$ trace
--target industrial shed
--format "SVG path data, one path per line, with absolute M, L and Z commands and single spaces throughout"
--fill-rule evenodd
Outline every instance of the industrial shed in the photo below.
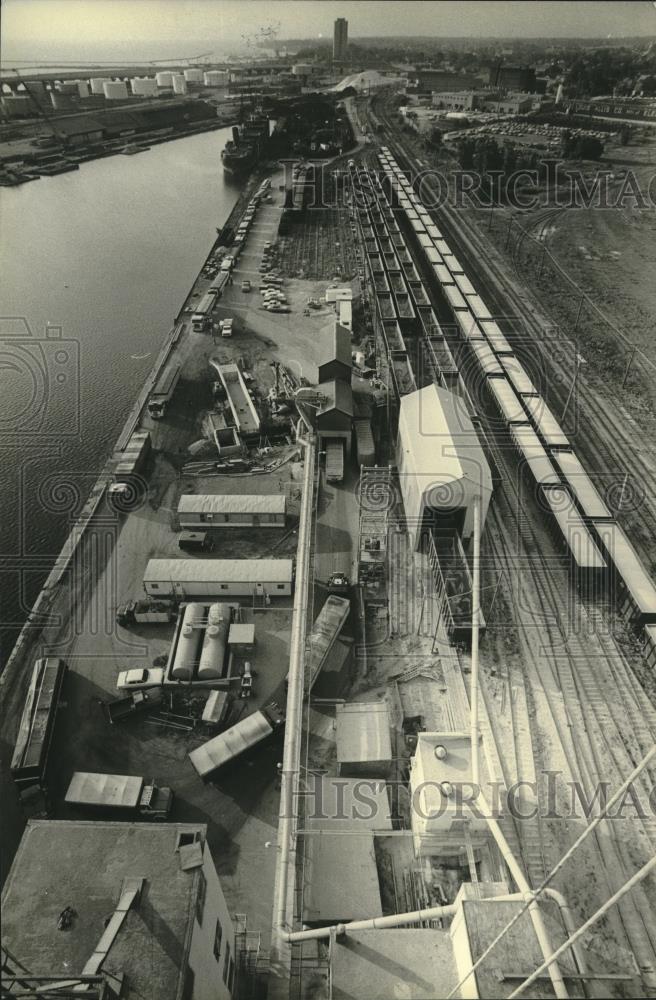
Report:
M 288 559 L 263 559 L 259 560 L 239 559 L 228 560 L 212 559 L 164 559 L 149 559 L 143 578 L 144 589 L 148 595 L 163 597 L 214 596 L 254 596 L 258 595 L 287 596 L 291 594 L 293 583 L 293 562 Z
M 382 916 L 382 906 L 375 854 L 373 832 L 369 830 L 355 833 L 333 832 L 325 830 L 316 830 L 305 838 L 303 924 L 316 926 Z
M 339 380 L 324 383 L 320 387 L 320 393 L 325 397 L 317 413 L 317 432 L 320 440 L 339 438 L 344 441 L 346 454 L 350 454 L 351 444 L 353 413 L 354 413 L 352 392 L 350 383 Z
M 473 425 L 461 400 L 451 393 L 433 384 L 401 398 L 397 447 L 397 462 L 408 530 L 415 538 L 415 547 L 419 547 L 423 533 L 430 531 L 440 534 L 459 534 L 467 540 L 473 532 L 473 503 L 477 494 L 481 500 L 481 524 L 484 523 L 492 491 L 491 473 Z
M 225 526 L 241 527 L 248 526 L 285 526 L 286 500 L 285 495 L 273 494 L 248 495 L 244 494 L 225 495 L 182 494 L 178 506 L 178 517 L 181 528 L 203 528 Z
M 351 354 L 351 335 L 350 330 L 343 326 L 339 322 L 335 322 L 332 329 L 322 335 L 320 347 L 320 358 L 318 366 L 320 384 L 337 380 L 346 381 L 350 386 L 352 365 Z
M 393 754 L 392 750 L 390 729 L 391 725 L 389 710 L 384 702 L 359 702 L 336 706 L 336 726 L 337 758 L 340 776 L 385 777 L 389 771 Z

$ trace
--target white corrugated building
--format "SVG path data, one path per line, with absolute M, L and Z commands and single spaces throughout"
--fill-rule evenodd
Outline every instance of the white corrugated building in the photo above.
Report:
M 190 596 L 251 596 L 255 595 L 286 596 L 291 595 L 293 584 L 293 564 L 291 559 L 234 559 L 230 560 L 210 559 L 156 559 L 149 560 L 143 578 L 144 589 L 148 595 L 184 598 Z
M 481 497 L 481 526 L 484 523 L 492 491 L 492 481 L 489 467 L 463 400 L 450 392 L 433 384 L 401 398 L 397 446 L 397 462 L 408 530 L 415 538 L 415 545 L 419 547 L 422 531 L 431 530 L 447 533 L 457 533 L 468 540 L 473 532 L 473 505 L 476 494 Z
M 286 496 L 277 494 L 246 495 L 242 494 L 228 495 L 221 494 L 217 495 L 183 494 L 180 498 L 178 506 L 178 517 L 181 528 L 203 528 L 223 526 L 243 527 L 248 526 L 285 526 Z
M 390 727 L 391 723 L 388 706 L 383 702 L 356 702 L 336 706 L 336 730 L 337 758 L 340 776 L 386 777 L 391 766 L 392 752 Z

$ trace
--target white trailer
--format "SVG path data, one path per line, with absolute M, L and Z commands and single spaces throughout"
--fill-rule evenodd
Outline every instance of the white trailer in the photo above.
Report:
M 199 596 L 214 597 L 278 597 L 291 595 L 293 586 L 293 562 L 289 559 L 235 559 L 231 560 L 209 559 L 150 559 L 144 574 L 143 583 L 146 594 L 155 597 L 172 597 L 180 599 Z

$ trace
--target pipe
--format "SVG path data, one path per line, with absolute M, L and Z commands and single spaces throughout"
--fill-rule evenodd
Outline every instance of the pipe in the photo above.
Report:
M 554 900 L 558 906 L 566 929 L 567 934 L 570 938 L 576 932 L 576 924 L 573 913 L 564 895 L 557 890 L 550 887 L 547 887 L 542 890 L 543 894 Z M 579 973 L 584 976 L 588 974 L 588 967 L 586 958 L 584 953 L 576 943 L 572 948 L 572 953 L 574 957 Z
M 545 970 L 550 970 L 560 956 L 567 950 L 581 937 L 622 898 L 627 894 L 656 868 L 656 856 L 654 856 L 633 875 L 625 885 L 612 896 L 571 936 L 554 952 L 546 958 L 541 966 L 537 969 L 510 994 L 509 1000 L 518 997 L 541 976 Z
M 576 840 L 560 859 L 542 883 L 535 891 L 536 898 L 547 888 L 556 875 L 560 871 L 582 843 L 590 836 L 615 805 L 625 794 L 627 790 L 656 754 L 656 743 L 604 806 L 599 814 L 583 831 Z M 448 995 L 447 1000 L 451 999 L 469 977 L 486 959 L 505 935 L 521 917 L 528 907 L 527 905 L 520 909 L 481 954 L 467 974 Z
M 423 921 L 450 917 L 454 916 L 458 908 L 456 904 L 451 904 L 409 912 L 342 923 L 324 927 L 288 933 L 283 935 L 283 939 L 291 943 L 302 941 L 329 938 L 333 931 L 339 937 L 355 931 L 396 927 L 407 924 L 415 924 Z
M 492 817 L 490 808 L 483 794 L 479 789 L 479 796 L 489 829 L 499 848 L 506 864 L 515 882 L 528 904 L 527 908 L 540 949 L 545 959 L 553 953 L 550 937 L 539 905 L 535 894 L 531 889 L 525 876 L 520 866 L 517 862 L 497 821 Z M 549 965 L 549 974 L 556 997 L 560 1000 L 568 1000 L 569 996 L 560 968 L 555 961 Z M 468 974 L 467 978 L 473 974 L 473 967 Z
M 288 914 L 289 898 L 289 885 L 294 876 L 297 817 L 294 810 L 294 803 L 300 770 L 300 748 L 304 687 L 305 645 L 307 625 L 310 556 L 312 545 L 311 533 L 313 504 L 315 445 L 313 438 L 298 439 L 305 451 L 305 467 L 297 551 L 298 555 L 290 648 L 285 735 L 281 781 L 281 797 L 277 841 L 279 851 L 273 902 L 272 949 L 279 951 L 278 945 L 285 940 L 285 928 L 289 927 L 293 914 Z
M 480 787 L 479 770 L 478 694 L 479 684 L 478 680 L 480 617 L 479 611 L 480 587 L 480 496 L 476 495 L 474 499 L 473 563 L 472 595 L 471 652 L 471 695 L 470 722 L 472 765 L 472 782 L 475 788 Z

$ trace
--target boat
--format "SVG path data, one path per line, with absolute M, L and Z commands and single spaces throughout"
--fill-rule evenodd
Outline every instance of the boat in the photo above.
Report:
M 224 171 L 231 174 L 243 174 L 248 172 L 262 157 L 270 136 L 269 122 L 267 116 L 254 114 L 248 117 L 245 122 L 232 128 L 232 139 L 228 140 L 221 154 Z
M 133 155 L 140 152 L 145 151 L 152 147 L 145 145 L 138 145 L 134 143 L 129 143 L 119 151 L 124 155 Z

